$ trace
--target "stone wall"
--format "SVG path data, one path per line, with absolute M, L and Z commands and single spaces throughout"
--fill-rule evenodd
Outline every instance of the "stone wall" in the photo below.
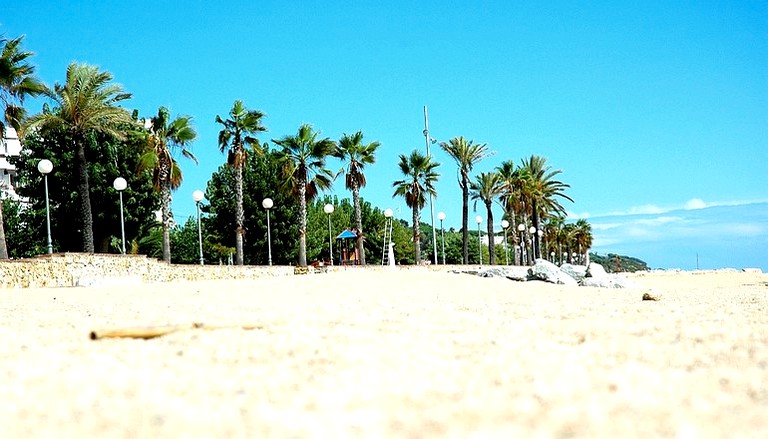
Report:
M 288 266 L 265 266 L 187 265 L 168 264 L 142 255 L 125 255 L 70 253 L 57 253 L 28 259 L 0 261 L 0 288 L 24 288 L 123 285 L 177 281 L 253 279 L 269 276 L 282 276 L 293 275 L 298 267 Z M 370 265 L 365 267 L 353 266 L 339 266 L 319 268 L 308 267 L 309 274 L 331 271 L 360 270 L 388 270 L 394 267 Z M 461 266 L 399 266 L 395 269 L 405 269 L 431 271 L 438 271 L 460 267 Z M 302 269 L 295 274 L 305 274 Z
M 198 265 L 183 265 L 169 264 L 141 255 L 116 255 L 102 254 L 61 253 L 50 255 L 44 255 L 29 259 L 13 260 L 0 262 L 0 288 L 68 287 L 118 284 L 120 285 L 175 281 L 180 280 L 250 279 L 266 276 L 293 275 L 293 267 Z

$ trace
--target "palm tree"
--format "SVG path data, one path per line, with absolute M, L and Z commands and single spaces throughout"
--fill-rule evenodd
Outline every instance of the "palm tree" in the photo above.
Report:
M 573 238 L 580 258 L 587 266 L 589 262 L 588 253 L 593 241 L 591 225 L 584 219 L 576 220 Z
M 469 206 L 469 192 L 470 178 L 469 174 L 477 162 L 493 154 L 488 149 L 486 144 L 475 144 L 470 140 L 468 141 L 462 136 L 450 139 L 449 142 L 441 142 L 440 146 L 454 159 L 458 166 L 458 179 L 459 185 L 462 190 L 462 221 L 463 263 L 468 264 L 469 259 L 468 242 L 469 244 L 468 226 Z
M 362 218 L 359 192 L 361 188 L 366 186 L 366 180 L 365 176 L 362 172 L 366 164 L 373 164 L 375 161 L 375 152 L 381 143 L 375 141 L 368 144 L 363 144 L 363 133 L 359 131 L 352 135 L 344 134 L 339 141 L 335 155 L 343 161 L 348 162 L 346 173 L 346 188 L 352 192 L 356 225 L 358 233 L 357 244 L 361 265 L 366 265 L 362 223 Z
M 16 130 L 20 130 L 25 113 L 23 105 L 25 97 L 41 95 L 46 88 L 34 75 L 34 67 L 25 61 L 34 54 L 20 50 L 23 37 L 10 40 L 1 37 L 2 50 L 0 54 L 0 102 L 3 107 L 3 118 L 0 118 L 0 137 L 4 137 L 6 133 L 6 123 Z M 8 259 L 8 250 L 5 236 L 2 207 L 2 197 L 0 197 L 0 259 Z
M 136 123 L 125 109 L 116 106 L 117 103 L 131 97 L 120 85 L 111 83 L 113 77 L 109 72 L 101 71 L 96 67 L 85 64 L 71 63 L 67 68 L 65 85 L 55 84 L 53 89 L 46 88 L 45 93 L 57 105 L 52 111 L 45 108 L 43 112 L 28 119 L 25 130 L 40 128 L 44 134 L 58 130 L 67 131 L 72 141 L 72 148 L 75 152 L 78 160 L 78 174 L 79 182 L 77 190 L 80 201 L 80 212 L 83 230 L 83 251 L 89 253 L 94 253 L 93 220 L 89 192 L 88 162 L 85 153 L 85 147 L 88 133 L 99 132 L 123 141 L 125 134 L 120 128 Z
M 435 162 L 428 156 L 420 154 L 416 149 L 408 156 L 400 155 L 399 167 L 405 179 L 394 182 L 395 191 L 393 196 L 403 196 L 407 206 L 412 207 L 413 233 L 413 239 L 416 265 L 420 263 L 420 212 L 426 204 L 428 195 L 438 196 L 434 185 L 437 181 L 439 176 L 436 170 L 440 163 Z
M 236 201 L 235 210 L 236 232 L 236 265 L 243 265 L 244 216 L 243 199 L 243 167 L 247 159 L 246 145 L 251 147 L 259 154 L 263 153 L 260 143 L 253 135 L 268 130 L 261 123 L 264 113 L 254 110 L 247 110 L 242 101 L 236 99 L 229 113 L 230 118 L 225 120 L 217 115 L 215 121 L 224 127 L 219 133 L 218 142 L 221 152 L 229 151 L 227 163 L 235 169 L 235 191 Z
M 307 266 L 306 243 L 307 219 L 307 203 L 315 198 L 320 190 L 325 190 L 329 189 L 333 180 L 333 175 L 325 166 L 327 157 L 336 153 L 336 144 L 328 138 L 318 139 L 320 131 L 314 131 L 310 124 L 302 124 L 295 135 L 288 135 L 278 140 L 272 141 L 283 148 L 278 154 L 278 160 L 281 165 L 284 179 L 283 188 L 299 200 L 299 266 L 303 267 Z
M 161 196 L 162 226 L 163 230 L 162 239 L 162 248 L 163 258 L 166 263 L 171 263 L 170 240 L 171 211 L 170 213 L 171 191 L 179 187 L 182 181 L 182 172 L 177 162 L 172 155 L 174 149 L 180 150 L 181 154 L 197 162 L 195 156 L 186 148 L 187 144 L 193 141 L 197 135 L 191 124 L 191 116 L 181 116 L 171 121 L 168 109 L 160 106 L 157 116 L 151 118 L 147 124 L 149 132 L 146 141 L 146 149 L 139 160 L 139 172 L 148 171 L 152 173 L 154 188 Z
M 475 202 L 475 207 L 478 200 L 483 202 L 486 208 L 488 220 L 487 223 L 487 233 L 489 241 L 489 265 L 495 265 L 496 261 L 494 235 L 494 228 L 492 208 L 492 202 L 502 193 L 502 182 L 501 177 L 498 173 L 492 172 L 486 172 L 477 176 L 475 182 L 471 182 L 470 187 L 471 191 L 470 196 Z
M 521 256 L 517 250 L 520 244 L 517 238 L 517 214 L 522 213 L 524 204 L 522 199 L 520 190 L 522 181 L 520 169 L 515 166 L 513 160 L 506 160 L 496 167 L 496 171 L 500 177 L 500 195 L 501 203 L 504 209 L 504 215 L 510 223 L 510 228 L 513 232 L 513 242 L 519 243 L 515 247 L 515 265 L 521 264 Z
M 565 214 L 565 210 L 555 197 L 559 197 L 574 202 L 571 198 L 565 194 L 564 190 L 571 186 L 553 178 L 563 172 L 559 170 L 553 170 L 546 162 L 546 158 L 533 155 L 522 161 L 522 169 L 524 173 L 523 192 L 522 196 L 526 199 L 534 228 L 538 231 L 540 227 L 540 219 L 543 211 L 546 214 Z M 540 245 L 538 233 L 534 233 L 534 258 L 541 258 Z

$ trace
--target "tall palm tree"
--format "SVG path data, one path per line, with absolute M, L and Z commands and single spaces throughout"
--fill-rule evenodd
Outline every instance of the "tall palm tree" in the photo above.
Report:
M 527 201 L 533 227 L 539 231 L 542 212 L 554 214 L 565 214 L 565 210 L 556 197 L 562 198 L 574 202 L 564 191 L 569 185 L 553 178 L 563 172 L 559 170 L 553 170 L 546 162 L 546 158 L 539 156 L 533 155 L 522 161 L 522 169 L 525 174 L 523 186 L 523 196 Z M 540 245 L 538 233 L 534 233 L 533 239 L 534 243 L 534 258 L 541 258 Z
M 235 169 L 235 193 L 236 199 L 235 210 L 236 232 L 236 265 L 243 265 L 243 256 L 244 224 L 245 218 L 243 204 L 243 167 L 247 159 L 247 153 L 246 146 L 250 146 L 259 154 L 263 153 L 260 143 L 253 135 L 268 130 L 260 123 L 265 114 L 256 110 L 247 110 L 241 100 L 235 100 L 228 119 L 223 119 L 217 115 L 215 121 L 223 125 L 223 129 L 219 132 L 218 142 L 221 152 L 228 151 L 227 163 Z
M 146 149 L 139 160 L 139 172 L 148 171 L 152 172 L 154 188 L 161 196 L 162 225 L 163 229 L 162 240 L 162 250 L 164 262 L 171 263 L 170 240 L 170 230 L 171 214 L 170 210 L 171 198 L 171 191 L 177 189 L 182 181 L 182 172 L 177 162 L 173 157 L 174 150 L 179 150 L 182 155 L 193 160 L 197 163 L 195 156 L 185 147 L 197 137 L 196 130 L 191 126 L 191 116 L 180 116 L 170 121 L 170 114 L 167 108 L 160 106 L 157 116 L 151 118 L 147 124 L 148 132 L 146 142 Z
M 295 135 L 288 135 L 278 140 L 272 140 L 275 144 L 281 146 L 282 150 L 278 152 L 278 160 L 281 165 L 284 179 L 283 188 L 299 200 L 299 266 L 303 267 L 307 266 L 306 243 L 307 221 L 307 203 L 315 198 L 320 190 L 328 190 L 333 182 L 333 174 L 326 167 L 326 157 L 336 154 L 336 144 L 328 138 L 318 139 L 320 132 L 314 130 L 310 124 L 302 124 Z
M 455 161 L 458 166 L 458 179 L 459 185 L 462 190 L 462 223 L 463 263 L 468 265 L 469 257 L 468 245 L 469 241 L 468 229 L 470 173 L 477 162 L 493 154 L 488 149 L 486 144 L 474 144 L 472 140 L 467 141 L 464 137 L 460 136 L 451 139 L 447 142 L 441 142 L 440 145 L 444 151 L 448 153 Z
M 10 40 L 0 37 L 0 44 L 3 48 L 0 52 L 0 102 L 3 107 L 3 116 L 0 120 L 0 137 L 5 137 L 7 124 L 16 130 L 20 130 L 22 121 L 25 115 L 23 104 L 25 97 L 41 95 L 46 88 L 34 75 L 35 68 L 27 62 L 27 58 L 31 57 L 34 53 L 22 51 L 21 44 L 23 37 Z M 0 259 L 8 259 L 8 250 L 5 236 L 2 207 L 2 197 L 0 197 Z
M 90 199 L 90 190 L 87 168 L 88 162 L 84 152 L 88 133 L 99 132 L 123 141 L 125 134 L 121 128 L 135 123 L 130 114 L 123 108 L 116 106 L 119 102 L 131 98 L 130 94 L 125 92 L 121 85 L 111 83 L 113 77 L 109 72 L 101 71 L 96 67 L 85 64 L 72 63 L 67 67 L 66 80 L 63 85 L 55 84 L 53 89 L 46 88 L 45 94 L 55 102 L 54 110 L 46 110 L 28 120 L 25 129 L 40 128 L 43 133 L 59 130 L 67 131 L 72 141 L 72 148 L 75 152 L 78 160 L 78 174 L 79 182 L 77 190 L 80 201 L 80 212 L 83 229 L 83 252 L 94 253 L 93 220 Z
M 416 265 L 420 263 L 421 258 L 420 243 L 420 212 L 426 204 L 428 195 L 437 196 L 435 185 L 439 177 L 436 169 L 440 163 L 433 162 L 431 158 L 415 150 L 408 156 L 400 155 L 399 168 L 405 178 L 394 182 L 395 191 L 393 196 L 403 196 L 407 206 L 412 208 L 414 252 Z
M 375 141 L 367 144 L 363 144 L 363 133 L 359 131 L 352 135 L 344 134 L 338 142 L 338 147 L 335 155 L 343 161 L 348 163 L 346 171 L 346 188 L 352 192 L 356 225 L 358 233 L 357 244 L 361 265 L 366 265 L 362 223 L 362 218 L 359 192 L 361 188 L 366 186 L 366 180 L 363 170 L 366 165 L 375 163 L 375 152 L 381 143 Z
M 500 174 L 493 172 L 486 172 L 478 175 L 475 181 L 470 183 L 470 196 L 475 202 L 475 207 L 478 200 L 483 202 L 486 208 L 488 221 L 487 222 L 487 234 L 489 242 L 489 265 L 495 265 L 496 261 L 494 236 L 494 223 L 492 209 L 492 202 L 502 193 L 502 180 Z

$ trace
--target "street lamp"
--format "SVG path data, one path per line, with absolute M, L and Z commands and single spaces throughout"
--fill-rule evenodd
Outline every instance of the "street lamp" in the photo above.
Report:
M 550 251 L 551 262 L 554 263 L 555 263 L 555 253 L 553 250 L 551 253 Z
M 506 265 L 509 265 L 509 261 L 507 235 L 507 230 L 510 224 L 507 220 L 502 220 L 501 223 L 504 233 L 504 243 L 505 257 L 505 261 Z
M 38 170 L 44 176 L 46 207 L 47 231 L 47 243 L 48 253 L 51 254 L 53 249 L 52 245 L 51 234 L 50 217 L 49 200 L 47 178 L 47 174 L 51 172 L 53 168 L 52 162 L 46 159 L 41 159 L 38 164 Z
M 535 263 L 536 254 L 535 249 L 535 242 L 536 228 L 532 225 L 528 230 L 530 238 L 530 253 L 531 264 Z
M 334 206 L 329 203 L 324 206 L 324 211 L 328 216 L 329 238 L 329 249 L 330 265 L 333 266 L 332 240 L 331 223 L 331 215 L 334 211 Z
M 122 254 L 125 255 L 126 253 L 125 238 L 124 221 L 123 202 L 122 191 L 127 188 L 127 183 L 125 179 L 121 177 L 119 177 L 114 180 L 113 185 L 114 189 L 118 191 L 119 195 L 120 205 L 121 234 L 122 238 Z
M 524 224 L 522 223 L 518 225 L 518 230 L 520 234 L 520 240 L 519 244 L 520 250 L 520 259 L 521 265 L 525 264 L 525 255 L 524 236 L 524 232 L 526 228 Z
M 199 255 L 199 264 L 204 265 L 203 249 L 202 244 L 201 219 L 201 213 L 200 204 L 204 197 L 204 193 L 200 190 L 195 190 L 192 195 L 192 197 L 196 204 L 197 217 L 198 233 Z
M 440 221 L 441 232 L 442 250 L 442 259 L 443 265 L 446 265 L 445 251 L 445 247 L 444 232 L 443 222 L 446 217 L 445 213 L 441 211 L 441 212 L 438 213 L 438 218 Z
M 482 248 L 480 234 L 480 224 L 481 224 L 483 220 L 481 216 L 477 215 L 475 219 L 476 222 L 478 227 L 478 237 L 479 253 L 480 265 L 482 265 Z
M 262 207 L 266 210 L 267 216 L 267 226 L 268 248 L 268 265 L 272 266 L 271 240 L 270 215 L 270 209 L 274 206 L 272 198 L 265 198 L 262 202 Z

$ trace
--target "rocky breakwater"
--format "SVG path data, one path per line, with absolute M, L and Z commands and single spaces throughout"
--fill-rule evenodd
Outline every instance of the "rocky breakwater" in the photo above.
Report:
M 607 273 L 601 265 L 592 263 L 588 266 L 565 264 L 559 267 L 543 259 L 537 259 L 532 267 L 522 266 L 501 266 L 469 268 L 458 268 L 450 271 L 457 273 L 462 273 L 476 275 L 482 277 L 503 277 L 515 281 L 543 281 L 560 285 L 583 286 L 603 288 L 628 288 L 637 286 L 620 274 Z

